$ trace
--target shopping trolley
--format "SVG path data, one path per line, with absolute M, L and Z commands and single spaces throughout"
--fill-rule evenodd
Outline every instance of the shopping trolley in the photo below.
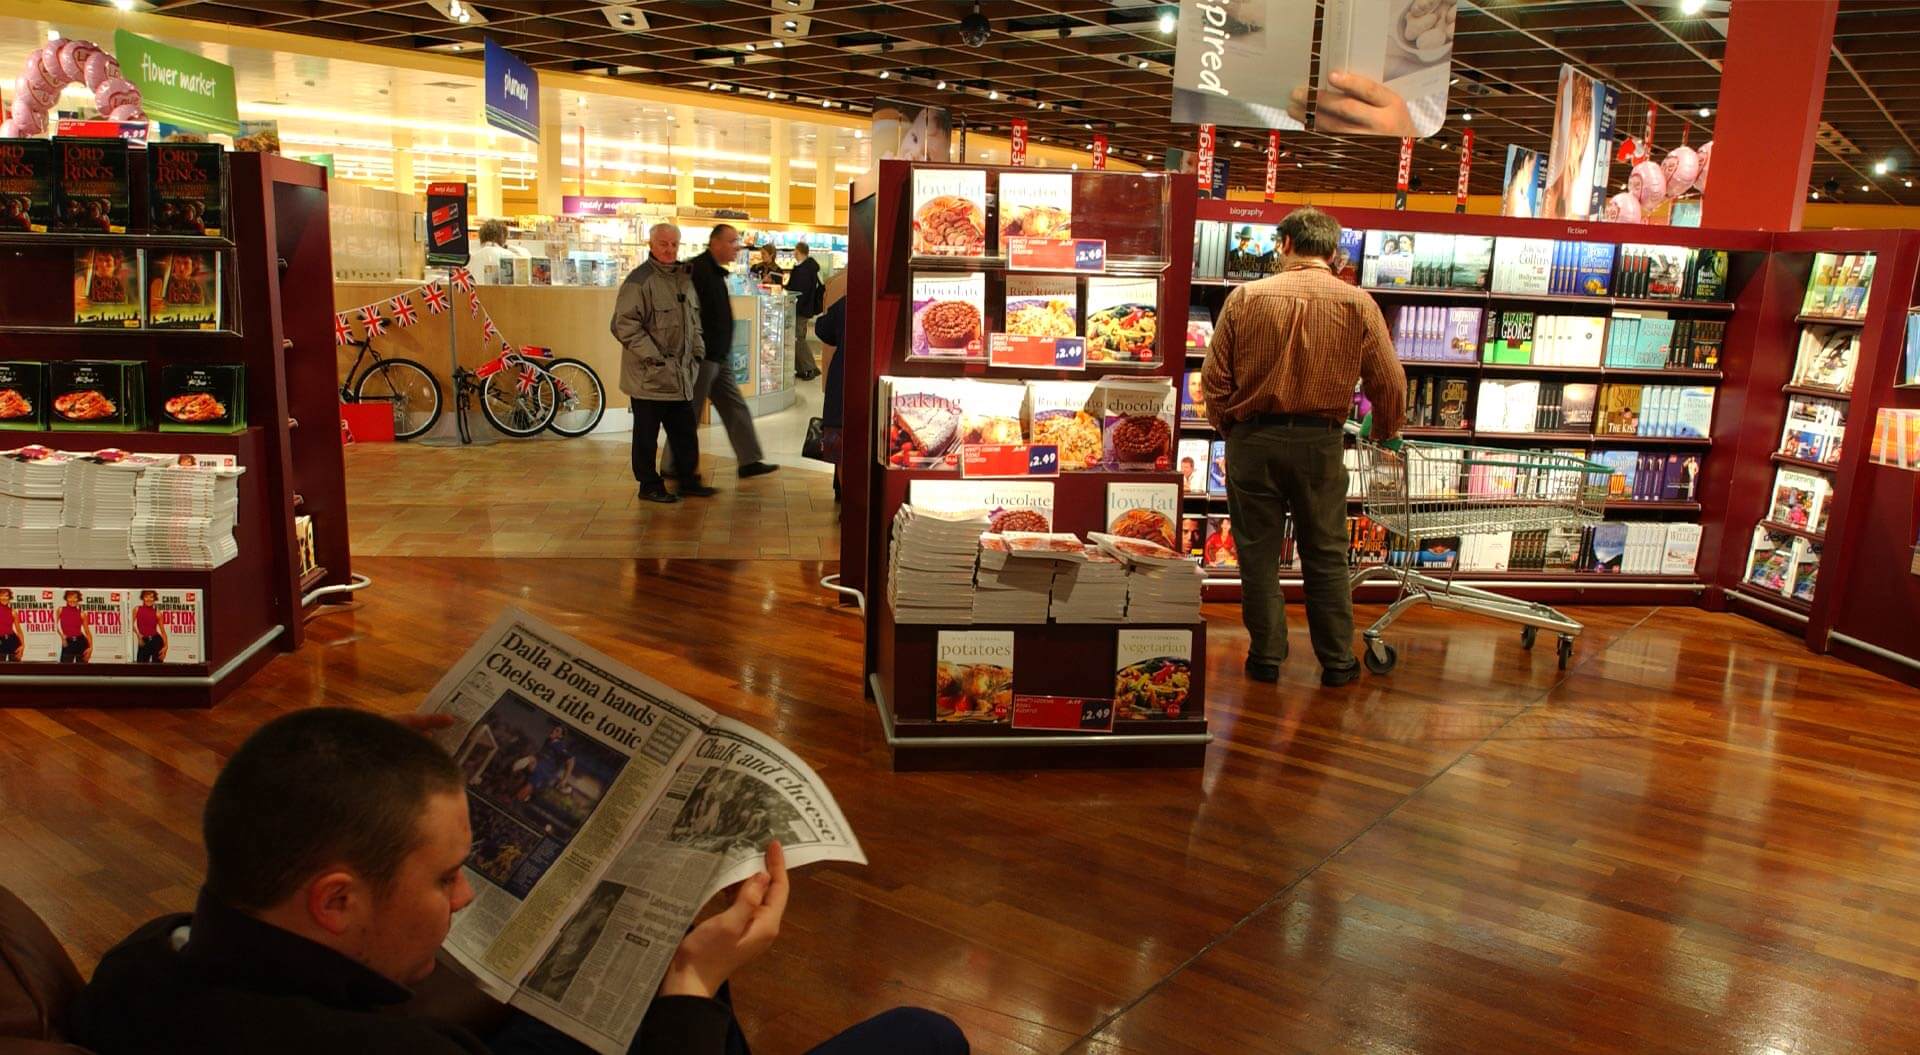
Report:
M 1546 452 L 1407 441 L 1397 449 L 1360 438 L 1355 452 L 1355 490 L 1365 516 L 1385 529 L 1384 562 L 1357 566 L 1350 576 L 1353 589 L 1376 577 L 1389 576 L 1401 583 L 1399 596 L 1363 634 L 1366 645 L 1362 660 L 1375 675 L 1389 673 L 1397 662 L 1397 652 L 1382 639 L 1383 632 L 1408 609 L 1419 604 L 1484 615 L 1520 624 L 1522 646 L 1531 650 L 1541 629 L 1558 635 L 1558 664 L 1565 669 L 1583 625 L 1554 608 L 1456 582 L 1458 549 L 1452 562 L 1426 547 L 1435 541 L 1506 532 L 1570 532 L 1576 540 L 1584 528 L 1602 519 L 1611 469 L 1576 456 Z

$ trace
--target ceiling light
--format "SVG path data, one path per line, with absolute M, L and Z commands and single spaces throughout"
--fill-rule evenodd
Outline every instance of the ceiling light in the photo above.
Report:
M 1235 149 L 1241 149 L 1244 145 L 1242 141 L 1238 140 L 1234 140 L 1231 145 Z
M 1712 108 L 1703 106 L 1698 109 L 1698 116 L 1702 118 L 1712 117 Z
M 1471 122 L 1473 119 L 1473 114 L 1470 112 L 1464 112 L 1461 119 L 1466 122 Z
M 1811 193 L 1811 198 L 1816 201 L 1820 199 L 1820 191 L 1815 191 Z
M 823 109 L 831 108 L 831 101 L 827 99 L 822 99 L 820 104 Z
M 630 27 L 635 24 L 633 13 L 627 11 L 617 12 L 615 17 L 621 25 Z
M 863 130 L 855 129 L 853 135 L 856 141 L 863 139 Z
M 1860 188 L 1863 191 L 1870 191 L 1871 188 L 1870 185 L 1863 183 Z
M 1163 12 L 1160 16 L 1158 21 L 1159 31 L 1163 34 L 1169 34 L 1173 33 L 1177 25 L 1177 21 L 1175 15 L 1170 12 Z
M 1904 188 L 1913 188 L 1913 181 L 1910 179 L 1904 179 L 1902 182 Z
M 113 0 L 114 7 L 123 12 L 128 12 L 133 10 L 134 6 L 133 0 Z
M 718 90 L 719 86 L 717 82 L 709 82 L 708 87 L 709 92 Z
M 1705 0 L 1680 0 L 1679 9 L 1683 15 L 1692 16 L 1700 14 L 1705 9 Z
M 766 93 L 766 97 L 770 100 L 776 99 L 777 95 L 776 91 L 770 88 Z
M 780 40 L 773 41 L 773 46 L 777 49 L 784 49 L 784 41 Z
M 1138 61 L 1137 68 L 1141 70 L 1145 70 L 1149 68 L 1149 61 L 1143 58 Z
M 458 43 L 452 44 L 452 50 L 455 52 L 460 52 L 464 50 L 464 45 Z
M 757 44 L 749 42 L 745 46 L 745 50 L 750 53 L 757 52 Z
M 998 100 L 999 96 L 997 89 L 995 90 L 989 90 L 988 96 L 990 100 Z
M 891 75 L 891 71 L 887 70 L 883 70 L 878 73 L 878 78 L 884 80 L 889 79 Z
M 941 80 L 936 83 L 936 90 L 945 90 L 947 87 L 947 82 Z
M 1884 160 L 1874 163 L 1873 170 L 1876 175 L 1886 175 L 1889 166 L 1887 161 Z
M 1088 130 L 1092 130 L 1095 126 L 1090 122 L 1084 124 L 1084 127 Z
M 783 21 L 783 28 L 790 32 L 797 31 L 798 25 L 796 20 L 789 19 Z

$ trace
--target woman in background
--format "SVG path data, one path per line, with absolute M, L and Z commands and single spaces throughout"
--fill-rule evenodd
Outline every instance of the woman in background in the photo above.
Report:
M 785 272 L 777 260 L 777 248 L 771 241 L 756 247 L 753 261 L 750 267 L 750 275 L 757 284 L 784 288 Z

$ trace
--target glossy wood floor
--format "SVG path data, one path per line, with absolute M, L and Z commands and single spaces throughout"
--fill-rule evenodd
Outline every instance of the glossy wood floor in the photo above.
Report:
M 371 559 L 360 566 L 377 581 L 356 610 L 316 617 L 307 649 L 278 659 L 236 698 L 210 713 L 0 711 L 0 879 L 45 915 L 84 966 L 143 918 L 189 905 L 201 870 L 197 811 L 223 757 L 264 718 L 319 703 L 408 710 L 502 604 L 522 604 L 725 711 L 778 734 L 820 768 L 864 841 L 872 866 L 806 869 L 776 950 L 738 980 L 743 1015 L 758 1052 L 798 1052 L 856 1018 L 901 1002 L 935 1007 L 961 1020 L 979 1052 L 1192 1053 L 1257 1052 L 1906 1052 L 1920 1045 L 1920 693 L 1832 661 L 1741 618 L 1680 609 L 1580 609 L 1590 628 L 1566 676 L 1502 625 L 1417 612 L 1395 627 L 1403 658 L 1397 675 L 1327 691 L 1299 667 L 1277 688 L 1244 682 L 1236 610 L 1210 608 L 1216 742 L 1203 770 L 894 775 L 859 679 L 859 621 L 813 585 L 831 567 L 801 561 Z

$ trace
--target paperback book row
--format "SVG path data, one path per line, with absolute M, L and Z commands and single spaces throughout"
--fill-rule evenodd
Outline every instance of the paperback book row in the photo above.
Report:
M 1517 571 L 1689 576 L 1695 573 L 1703 528 L 1694 522 L 1606 521 L 1586 526 L 1530 531 L 1506 531 L 1423 539 L 1412 545 L 1372 517 L 1357 515 L 1347 518 L 1348 541 L 1347 556 L 1349 567 L 1384 565 L 1431 571 L 1492 572 Z M 1239 561 L 1229 516 L 1188 517 L 1183 525 L 1188 555 L 1210 573 L 1237 570 Z M 1295 523 L 1289 515 L 1284 525 L 1279 565 L 1284 572 L 1298 569 Z
M 1593 463 L 1607 467 L 1610 472 L 1607 482 L 1607 501 L 1612 502 L 1689 502 L 1698 500 L 1702 459 L 1697 451 L 1597 451 L 1588 456 Z
M 120 139 L 57 136 L 50 139 L 28 138 L 0 139 L 0 230 L 18 232 L 72 231 L 117 234 L 138 231 L 156 234 L 214 237 L 233 234 L 226 223 L 227 158 L 223 147 L 206 143 L 152 143 L 138 156 Z M 147 216 L 132 217 L 131 181 L 145 179 Z
M 236 433 L 247 428 L 245 370 L 241 364 L 166 364 L 159 367 L 160 387 L 150 404 L 147 391 L 147 363 L 136 360 L 67 360 L 50 362 L 0 361 L 0 430 L 51 431 L 141 431 L 152 427 L 162 432 Z
M 203 592 L 197 589 L 157 588 L 131 583 L 112 587 L 0 586 L 0 663 L 141 664 L 196 664 L 205 662 Z
M 911 279 L 912 315 L 907 358 L 987 362 L 991 333 L 1040 338 L 1083 338 L 1086 364 L 1119 367 L 1150 367 L 1162 363 L 1157 328 L 1159 312 L 1157 279 L 1007 274 L 997 316 L 988 312 L 988 275 L 977 273 L 917 273 Z M 1211 332 L 1209 326 L 1201 337 L 1202 345 Z
M 1696 439 L 1710 437 L 1716 390 L 1709 386 L 1658 386 L 1652 385 L 1567 383 L 1547 381 L 1481 379 L 1473 412 L 1473 428 L 1482 433 L 1544 433 Z
M 1669 317 L 1659 310 L 1615 311 L 1611 316 L 1569 315 L 1540 315 L 1523 311 L 1489 312 L 1479 359 L 1490 364 L 1678 370 L 1720 368 L 1725 321 Z M 1410 358 L 1443 358 L 1453 361 L 1470 361 L 1449 346 L 1442 356 L 1416 354 Z M 1422 311 L 1476 312 L 1480 309 L 1414 308 L 1416 321 Z M 1416 351 L 1439 347 L 1430 342 L 1413 344 Z
M 232 455 L 132 453 L 113 449 L 80 455 L 36 446 L 0 453 L 0 566 L 38 569 L 215 568 L 239 555 L 234 532 L 238 501 L 237 479 L 244 470 Z
M 73 249 L 72 326 L 87 328 L 213 331 L 222 328 L 222 253 L 214 250 L 157 249 L 149 250 L 119 246 L 98 246 Z
M 1169 378 L 1103 379 L 1096 381 L 1019 381 L 884 376 L 880 379 L 879 398 L 886 413 L 879 416 L 884 430 L 875 447 L 891 468 L 956 468 L 963 445 L 1034 443 L 1056 446 L 1061 471 L 1169 471 L 1173 464 L 1177 400 Z
M 1800 312 L 1804 316 L 1858 320 L 1865 317 L 1876 258 L 1873 253 L 1841 254 L 1816 252 Z
M 1807 603 L 1814 599 L 1821 558 L 1822 543 L 1789 533 L 1768 530 L 1763 526 L 1756 526 L 1750 548 L 1745 571 L 1745 582 L 1762 590 Z
M 1081 732 L 1110 731 L 1114 722 L 1201 718 L 1202 702 L 1192 696 L 1193 630 L 1121 629 L 1116 631 L 1113 691 L 1109 707 L 1105 698 L 1066 698 L 1017 692 L 1015 631 L 998 630 L 942 630 L 936 636 L 935 721 Z

